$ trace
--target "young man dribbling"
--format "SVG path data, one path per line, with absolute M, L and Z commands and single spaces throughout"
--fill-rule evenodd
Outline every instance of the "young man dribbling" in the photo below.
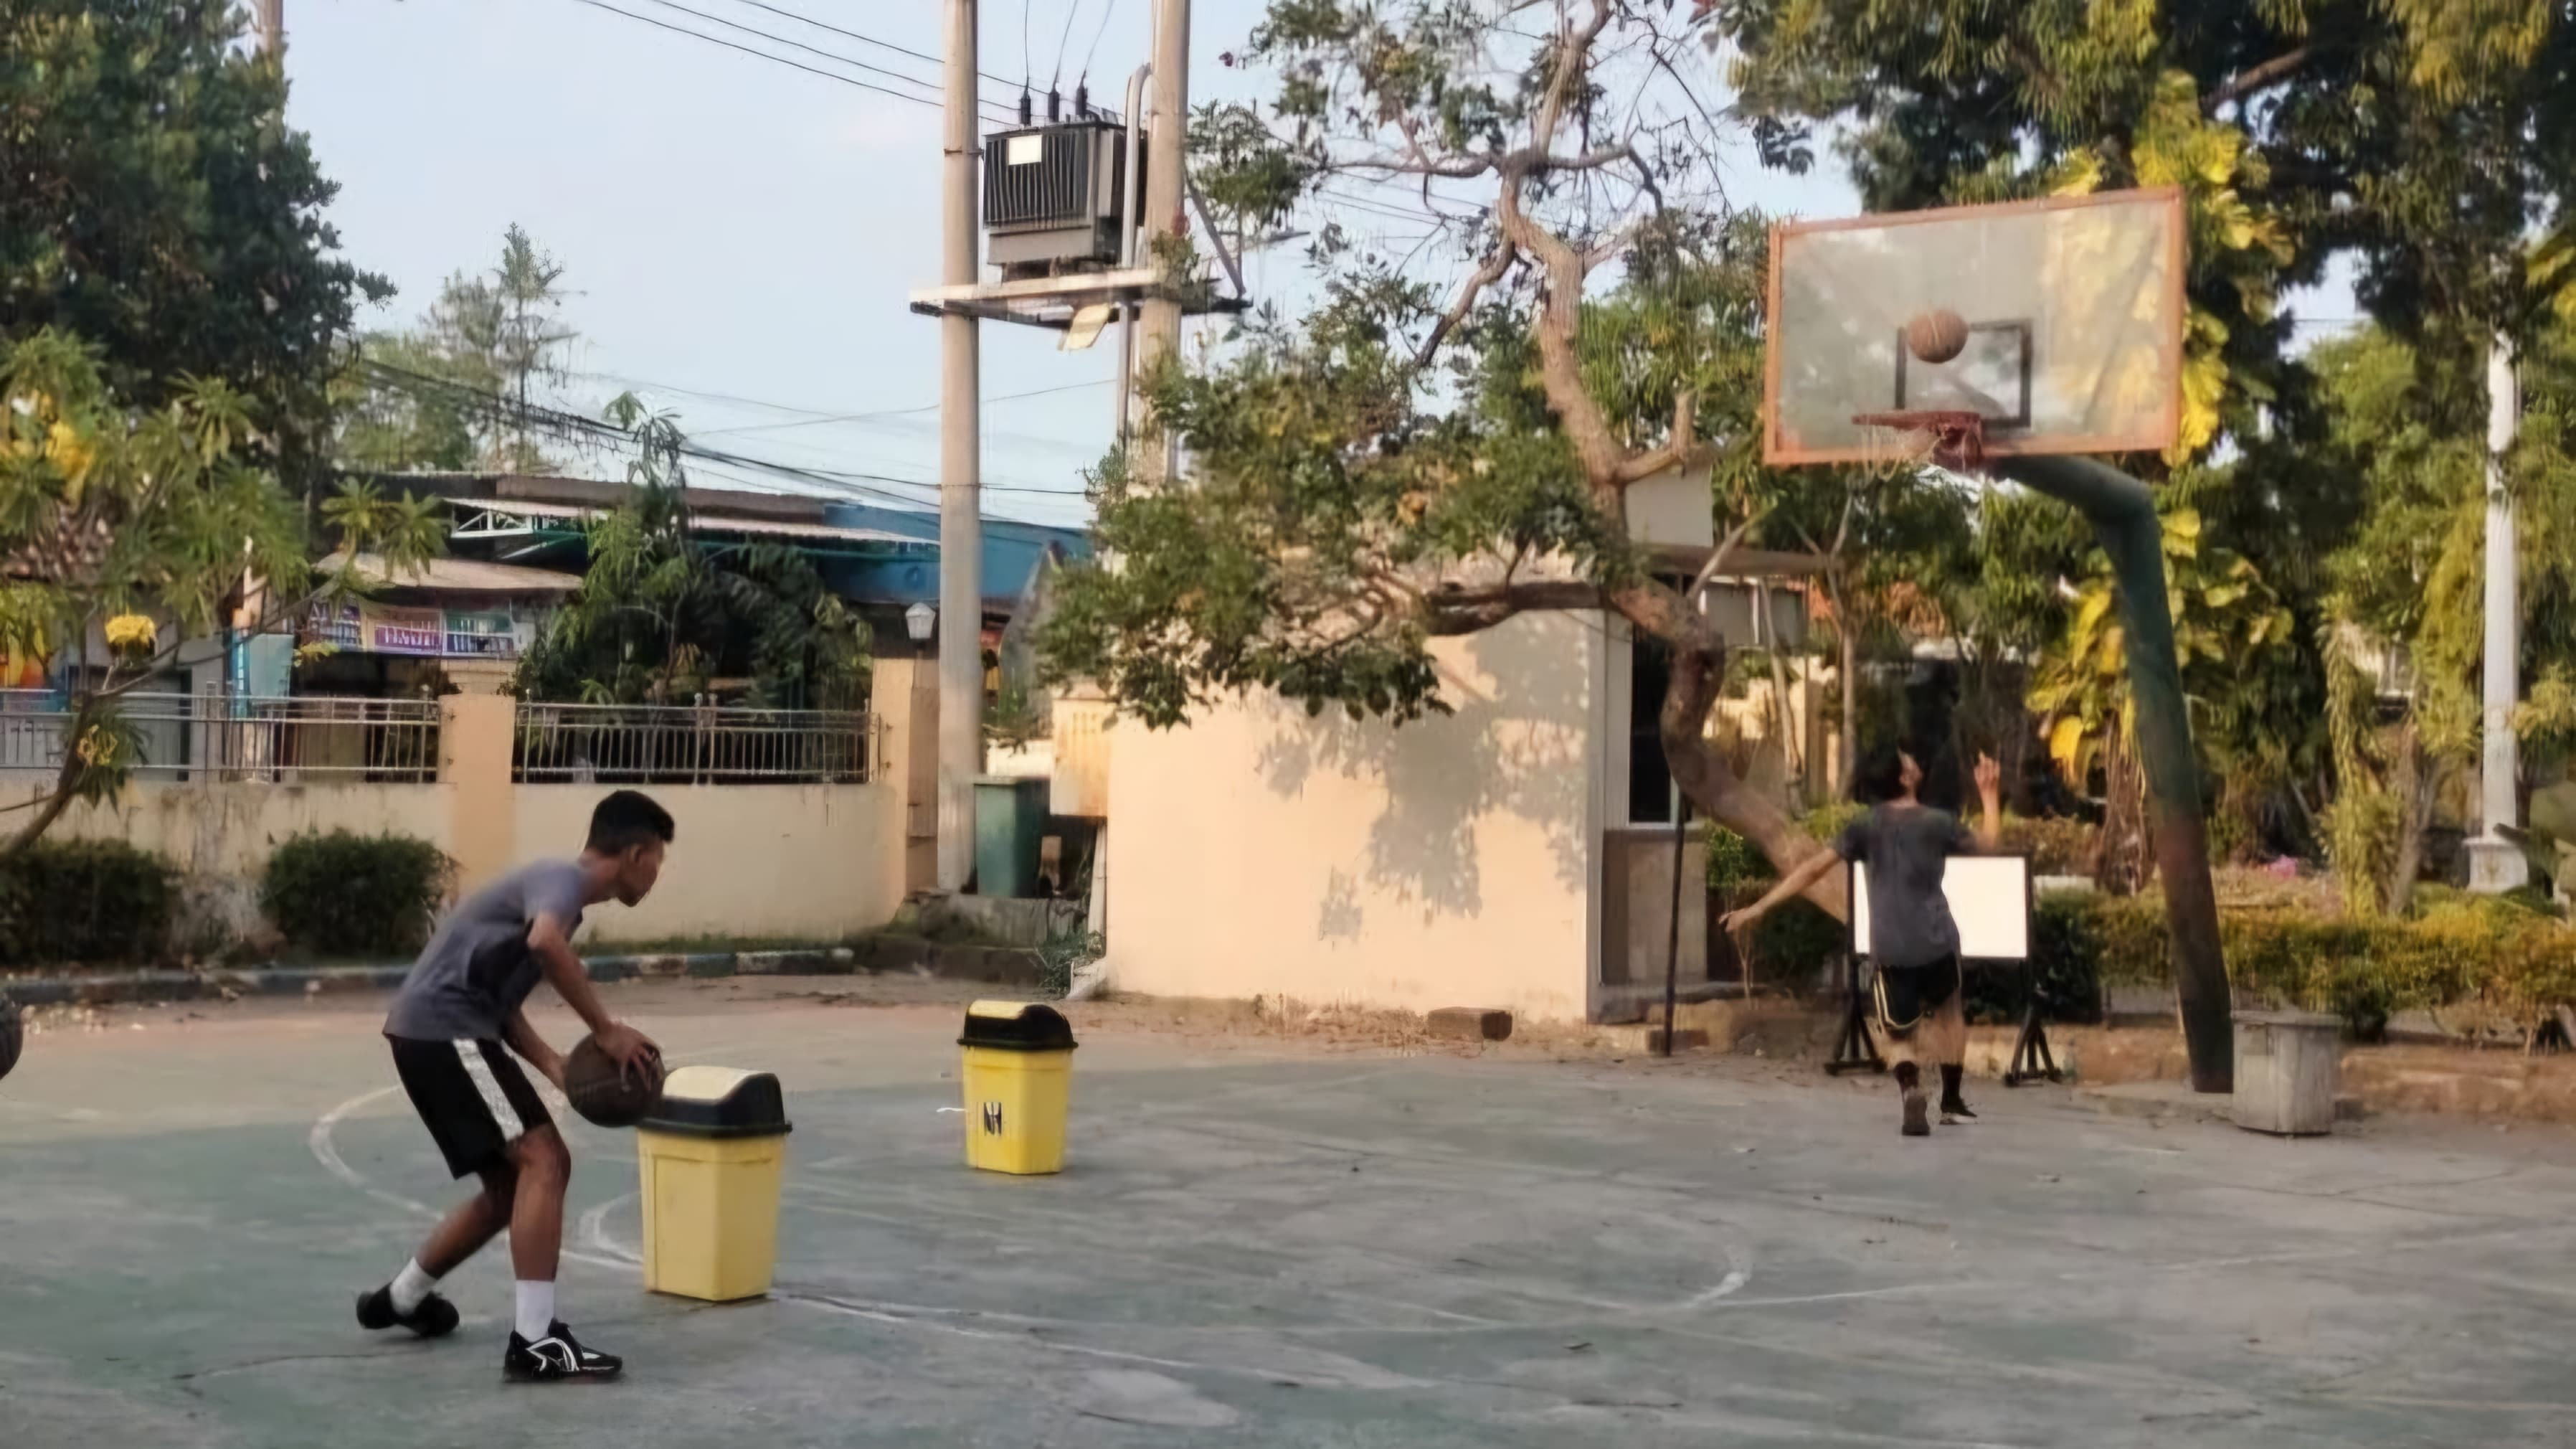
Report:
M 523 865 L 474 894 L 441 923 L 398 992 L 384 1027 L 403 1086 L 456 1178 L 479 1177 L 482 1190 L 446 1216 L 394 1279 L 357 1299 L 357 1321 L 371 1331 L 401 1326 L 424 1338 L 454 1330 L 460 1317 L 434 1284 L 507 1227 L 516 1282 L 514 1326 L 504 1358 L 505 1377 L 521 1381 L 564 1381 L 615 1376 L 623 1360 L 583 1346 L 555 1314 L 555 1285 L 570 1160 L 565 1144 L 511 1051 L 561 1089 L 564 1058 L 534 1032 L 522 1005 L 542 976 L 624 1072 L 659 1073 L 659 1047 L 637 1030 L 611 1018 L 569 943 L 587 907 L 614 900 L 631 908 L 653 889 L 675 829 L 668 811 L 637 791 L 619 790 L 600 800 L 579 859 Z
M 1975 772 L 1982 817 L 1974 837 L 1956 816 L 1921 803 L 1915 795 L 1923 773 L 1912 756 L 1891 748 L 1873 752 L 1856 771 L 1856 794 L 1872 808 L 1843 831 L 1832 849 L 1818 854 L 1788 874 L 1757 903 L 1727 915 L 1723 927 L 1740 934 L 1781 903 L 1804 892 L 1832 870 L 1849 863 L 1867 864 L 1876 1025 L 1901 1093 L 1903 1136 L 1928 1136 L 1931 1127 L 1918 1064 L 1927 1057 L 1940 1069 L 1943 1089 L 1940 1110 L 1945 1126 L 1975 1117 L 1962 1096 L 1966 1034 L 1959 932 L 1942 888 L 1949 856 L 1996 850 L 2000 842 L 2000 767 L 1991 756 L 1980 756 Z

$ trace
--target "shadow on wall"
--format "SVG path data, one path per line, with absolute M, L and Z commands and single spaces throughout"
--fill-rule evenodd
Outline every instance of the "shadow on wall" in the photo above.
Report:
M 1293 701 L 1271 700 L 1276 731 L 1262 749 L 1259 765 L 1270 790 L 1283 797 L 1299 796 L 1317 771 L 1378 785 L 1385 804 L 1370 827 L 1359 877 L 1337 863 L 1327 878 L 1317 926 L 1318 940 L 1356 939 L 1363 925 L 1360 879 L 1440 913 L 1471 916 L 1482 910 L 1486 885 L 1475 831 L 1481 817 L 1511 815 L 1542 831 L 1563 889 L 1585 890 L 1588 872 L 1585 832 L 1591 763 L 1592 658 L 1602 626 L 1586 615 L 1531 616 L 1461 642 L 1455 662 L 1443 661 L 1444 696 L 1456 711 L 1398 727 L 1333 711 L 1310 719 Z

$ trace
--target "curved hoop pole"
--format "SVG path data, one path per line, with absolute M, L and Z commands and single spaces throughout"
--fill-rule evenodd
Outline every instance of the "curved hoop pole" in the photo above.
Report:
M 2194 1090 L 2203 1093 L 2228 1093 L 2233 1087 L 2232 1003 L 2223 957 L 2199 786 L 2165 583 L 2159 519 L 2151 492 L 2141 481 L 2088 457 L 2014 456 L 1991 459 L 1990 470 L 2075 507 L 2092 523 L 2113 567 L 2124 625 L 2139 751 L 2149 795 L 2150 826 L 2158 869 L 2163 878 L 2175 978 Z

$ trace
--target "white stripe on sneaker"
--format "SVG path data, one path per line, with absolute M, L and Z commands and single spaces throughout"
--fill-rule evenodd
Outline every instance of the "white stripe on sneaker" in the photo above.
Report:
M 526 1129 L 483 1055 L 480 1042 L 473 1040 L 459 1040 L 454 1043 L 465 1069 L 506 1142 L 520 1138 Z

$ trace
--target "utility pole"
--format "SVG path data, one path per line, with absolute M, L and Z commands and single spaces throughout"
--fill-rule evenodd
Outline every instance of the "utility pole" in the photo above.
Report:
M 1153 100 L 1141 224 L 1147 249 L 1140 261 L 1151 266 L 1154 260 L 1150 244 L 1158 237 L 1189 234 L 1184 213 L 1190 24 L 1190 0 L 1155 0 L 1150 84 Z M 1156 297 L 1143 302 L 1137 335 L 1136 376 L 1146 376 L 1162 357 L 1177 349 L 1182 314 L 1179 301 Z M 1147 479 L 1165 478 L 1177 456 L 1176 444 L 1167 438 L 1161 446 L 1144 450 L 1135 461 Z
M 940 317 L 942 368 L 938 672 L 940 694 L 937 787 L 936 886 L 945 891 L 963 891 L 973 870 L 974 781 L 981 772 L 983 704 L 980 493 L 980 368 L 978 322 L 973 316 L 951 310 Z M 972 285 L 979 277 L 977 180 L 980 145 L 977 109 L 978 27 L 975 0 L 947 0 L 942 210 L 945 285 Z
M 282 56 L 285 41 L 283 16 L 284 0 L 258 0 L 257 11 L 261 50 L 271 56 Z
M 2521 849 L 2501 835 L 2498 828 L 2518 825 L 2518 744 L 2511 724 L 2519 687 L 2518 521 L 2505 476 L 2505 459 L 2518 433 L 2519 397 L 2515 360 L 2510 342 L 2500 334 L 2491 343 L 2487 373 L 2490 408 L 2486 480 L 2488 504 L 2485 522 L 2484 625 L 2482 691 L 2481 833 L 2470 845 L 2471 889 L 2497 895 L 2528 882 L 2528 866 Z

